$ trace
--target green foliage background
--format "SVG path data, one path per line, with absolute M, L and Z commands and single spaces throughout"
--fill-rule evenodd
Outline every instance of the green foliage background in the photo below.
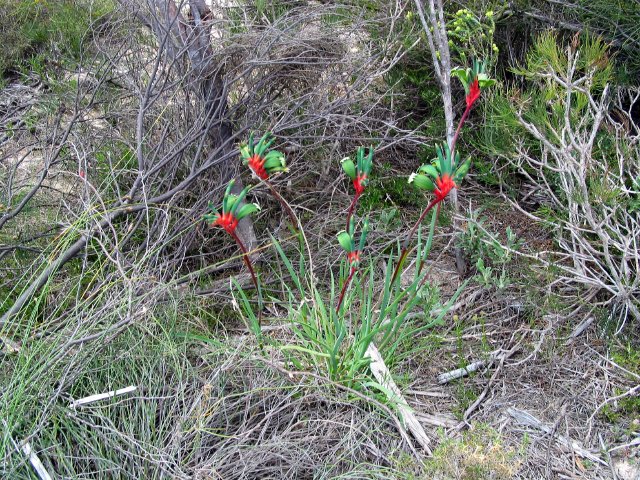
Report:
M 53 53 L 56 61 L 79 60 L 91 22 L 113 10 L 114 4 L 109 0 L 80 1 L 76 0 L 0 0 L 0 42 L 2 46 L 0 50 L 0 75 L 4 76 L 8 74 L 33 68 L 43 73 L 42 67 L 46 63 L 45 52 Z

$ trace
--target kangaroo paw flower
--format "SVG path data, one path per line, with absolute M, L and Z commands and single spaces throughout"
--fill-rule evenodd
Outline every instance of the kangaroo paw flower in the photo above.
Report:
M 409 178 L 409 183 L 414 185 L 420 189 L 429 191 L 434 193 L 437 201 L 443 201 L 451 190 L 457 187 L 467 173 L 470 167 L 471 158 L 461 163 L 459 153 L 456 152 L 453 159 L 448 144 L 436 145 L 437 157 L 429 164 L 422 165 L 417 173 L 413 173 Z
M 228 185 L 223 198 L 221 213 L 209 202 L 210 213 L 204 215 L 204 219 L 210 226 L 223 228 L 228 233 L 233 235 L 237 227 L 239 220 L 260 210 L 260 206 L 254 203 L 249 203 L 242 205 L 244 199 L 251 187 L 245 187 L 239 195 L 230 194 L 235 181 L 231 180 Z
M 284 154 L 276 150 L 269 150 L 269 148 L 275 140 L 271 133 L 268 132 L 255 144 L 253 134 L 250 135 L 248 144 L 241 147 L 240 152 L 244 164 L 248 165 L 254 175 L 262 180 L 266 180 L 276 173 L 281 172 L 288 172 L 286 165 Z
M 460 67 L 452 68 L 451 75 L 456 77 L 461 81 L 466 93 L 466 101 L 467 109 L 470 109 L 480 96 L 482 89 L 495 84 L 495 80 L 489 78 L 486 72 L 486 62 L 480 62 L 474 59 L 472 67 L 464 69 Z
M 359 265 L 361 252 L 363 251 L 366 243 L 366 237 L 368 232 L 369 224 L 368 219 L 365 219 L 362 228 L 362 229 L 358 243 L 355 239 L 355 221 L 352 217 L 351 219 L 348 232 L 343 230 L 338 233 L 338 240 L 341 246 L 347 253 L 347 257 L 350 267 L 356 267 Z
M 374 151 L 373 147 L 370 147 L 366 153 L 364 147 L 358 147 L 356 158 L 357 156 L 356 164 L 349 156 L 341 160 L 341 165 L 346 174 L 352 181 L 357 195 L 361 195 L 364 191 L 368 183 L 371 171 Z

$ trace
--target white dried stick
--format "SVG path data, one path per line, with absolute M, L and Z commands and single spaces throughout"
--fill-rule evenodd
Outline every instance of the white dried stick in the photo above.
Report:
M 378 382 L 388 391 L 393 395 L 388 395 L 389 400 L 393 402 L 405 427 L 410 431 L 429 456 L 432 453 L 429 445 L 431 441 L 427 435 L 418 419 L 411 409 L 391 375 L 389 370 L 375 345 L 372 342 L 367 349 L 365 356 L 371 358 L 370 370 Z
M 69 407 L 73 408 L 91 403 L 105 399 L 129 393 L 137 390 L 138 386 L 130 386 L 124 388 L 104 393 L 98 394 L 93 395 L 76 400 L 70 403 Z

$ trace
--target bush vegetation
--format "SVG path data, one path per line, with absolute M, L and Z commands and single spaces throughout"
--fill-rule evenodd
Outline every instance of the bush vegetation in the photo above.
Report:
M 440 18 L 437 1 L 302 2 L 297 0 L 220 2 L 157 0 L 0 0 L 0 148 L 0 478 L 44 478 L 29 448 L 52 476 L 63 478 L 315 478 L 445 479 L 538 478 L 579 470 L 588 478 L 606 478 L 621 460 L 633 464 L 637 444 L 640 301 L 640 140 L 636 8 L 633 2 L 606 0 L 564 2 L 475 0 L 446 4 Z M 509 414 L 510 406 L 532 412 L 525 426 Z

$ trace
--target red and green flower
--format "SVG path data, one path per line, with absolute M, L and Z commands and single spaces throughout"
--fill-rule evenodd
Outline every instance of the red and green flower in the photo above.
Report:
M 353 268 L 355 268 L 359 265 L 361 252 L 362 252 L 365 246 L 369 225 L 368 219 L 364 220 L 360 237 L 357 243 L 355 239 L 355 221 L 352 217 L 349 226 L 349 231 L 341 231 L 337 234 L 338 240 L 341 246 L 347 253 L 348 264 Z
M 355 163 L 349 156 L 341 160 L 341 165 L 346 174 L 352 180 L 357 196 L 361 195 L 364 191 L 368 183 L 372 165 L 374 151 L 373 146 L 369 148 L 367 154 L 364 147 L 359 147 L 357 151 L 357 158 Z
M 271 133 L 267 132 L 257 143 L 254 143 L 253 133 L 250 135 L 248 144 L 241 146 L 240 151 L 244 164 L 248 165 L 254 174 L 261 180 L 267 180 L 275 173 L 288 171 L 285 160 L 284 154 L 276 150 L 268 150 L 275 140 Z
M 243 205 L 243 201 L 251 187 L 245 187 L 239 195 L 232 194 L 231 191 L 235 181 L 231 180 L 226 189 L 223 199 L 221 211 L 221 214 L 210 201 L 208 207 L 212 213 L 204 214 L 204 220 L 212 227 L 218 227 L 222 228 L 231 235 L 235 235 L 235 230 L 240 220 L 260 210 L 259 204 L 251 203 L 247 203 Z
M 463 85 L 466 95 L 466 101 L 467 109 L 470 109 L 475 102 L 480 97 L 481 89 L 495 84 L 495 80 L 489 78 L 486 72 L 486 62 L 480 62 L 474 59 L 472 68 L 466 68 L 466 69 L 459 67 L 452 69 L 451 74 L 459 79 Z
M 443 201 L 453 188 L 457 188 L 458 185 L 466 175 L 470 167 L 471 159 L 468 159 L 461 164 L 459 152 L 456 152 L 453 159 L 449 146 L 444 142 L 442 146 L 436 145 L 437 158 L 434 159 L 431 164 L 426 164 L 421 166 L 417 173 L 413 173 L 409 178 L 409 183 L 421 189 L 433 192 L 437 201 Z

